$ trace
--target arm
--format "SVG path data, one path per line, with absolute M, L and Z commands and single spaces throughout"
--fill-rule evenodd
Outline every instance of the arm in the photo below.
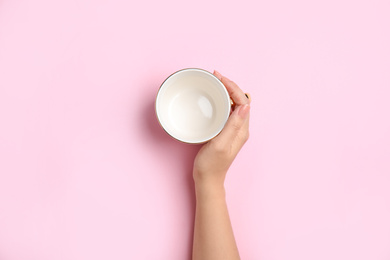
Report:
M 240 259 L 233 232 L 228 212 L 225 196 L 224 180 L 227 172 L 231 164 L 239 151 L 249 137 L 249 118 L 250 102 L 243 92 L 236 84 L 217 72 L 213 73 L 222 81 L 236 105 L 226 125 L 220 134 L 202 147 L 196 157 L 194 164 L 193 175 L 195 184 L 196 200 L 196 208 L 194 230 L 193 253 L 193 260 L 232 260 Z

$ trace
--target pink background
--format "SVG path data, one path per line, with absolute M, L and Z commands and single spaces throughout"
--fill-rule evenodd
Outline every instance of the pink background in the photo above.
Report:
M 194 199 L 191 171 L 193 158 L 199 147 L 180 143 L 167 136 L 157 123 L 154 113 L 154 99 L 159 86 L 166 76 L 181 68 L 198 67 L 211 71 L 216 69 L 235 81 L 252 96 L 251 137 L 231 168 L 226 182 L 228 205 L 242 259 L 346 260 L 390 260 L 390 1 L 199 1 L 33 0 L 0 0 L 0 260 L 37 259 L 160 259 L 175 260 L 190 259 L 194 210 Z

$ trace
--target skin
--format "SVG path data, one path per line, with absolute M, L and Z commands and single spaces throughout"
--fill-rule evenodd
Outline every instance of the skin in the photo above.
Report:
M 196 201 L 196 208 L 194 230 L 193 251 L 192 260 L 235 260 L 240 258 L 237 246 L 235 240 L 226 202 L 224 184 L 226 175 L 229 168 L 240 150 L 249 137 L 249 124 L 250 100 L 238 86 L 234 82 L 223 76 L 218 72 L 214 70 L 214 75 L 220 79 L 228 91 L 235 104 L 234 109 L 221 133 L 202 147 L 195 158 L 193 172 L 193 176 L 195 185 Z

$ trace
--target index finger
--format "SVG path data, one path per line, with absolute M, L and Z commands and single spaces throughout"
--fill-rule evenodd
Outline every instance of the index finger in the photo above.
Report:
M 233 100 L 236 105 L 241 105 L 250 104 L 250 100 L 249 99 L 245 94 L 238 86 L 237 84 L 226 77 L 220 74 L 219 72 L 215 71 L 214 72 L 215 76 L 220 79 L 226 88 L 230 96 Z

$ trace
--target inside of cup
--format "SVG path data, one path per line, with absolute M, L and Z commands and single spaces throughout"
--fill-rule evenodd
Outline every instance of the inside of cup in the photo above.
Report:
M 197 69 L 186 69 L 178 72 L 170 76 L 162 85 L 159 91 L 156 102 L 156 110 L 159 121 L 162 126 L 168 134 L 181 141 L 191 143 L 199 143 L 208 141 L 217 135 L 223 128 L 229 116 L 230 110 L 230 98 L 225 88 L 221 82 L 209 72 Z

